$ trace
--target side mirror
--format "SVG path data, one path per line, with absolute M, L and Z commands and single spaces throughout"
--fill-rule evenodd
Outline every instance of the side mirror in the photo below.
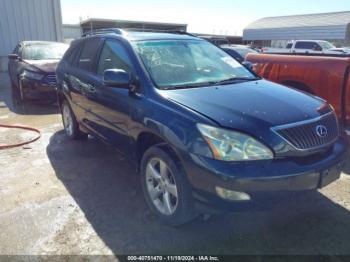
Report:
M 129 75 L 126 71 L 119 69 L 109 69 L 104 71 L 103 80 L 103 81 L 106 86 L 122 88 L 129 88 L 130 86 L 131 80 Z
M 242 64 L 244 67 L 251 71 L 253 71 L 253 63 L 247 61 L 243 61 Z
M 19 58 L 20 57 L 16 54 L 12 54 L 8 55 L 8 58 L 11 60 L 18 60 Z

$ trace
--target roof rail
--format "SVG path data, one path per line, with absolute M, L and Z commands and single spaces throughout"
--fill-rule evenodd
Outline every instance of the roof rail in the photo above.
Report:
M 196 36 L 192 34 L 185 31 L 180 30 L 166 29 L 153 29 L 135 28 L 125 28 L 125 31 L 143 32 L 150 32 L 167 33 L 180 34 L 192 36 Z
M 124 30 L 117 28 L 107 28 L 103 29 L 99 29 L 84 33 L 82 36 L 82 37 L 86 37 L 91 36 L 105 34 L 116 34 L 121 35 L 126 34 L 124 33 L 128 31 L 133 32 L 148 32 L 167 33 L 178 34 L 187 35 L 191 36 L 196 37 L 195 35 L 188 33 L 184 31 L 179 30 L 175 30 L 169 29 L 170 30 L 153 29 L 133 28 L 125 28 Z
M 122 35 L 124 34 L 123 30 L 116 28 L 107 28 L 103 29 L 99 29 L 84 33 L 83 35 L 82 33 L 82 37 L 86 37 L 91 36 L 105 34 L 115 34 Z

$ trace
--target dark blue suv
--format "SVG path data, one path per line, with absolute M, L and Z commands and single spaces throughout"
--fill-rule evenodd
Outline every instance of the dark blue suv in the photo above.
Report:
M 220 49 L 206 41 L 186 34 L 135 32 L 112 29 L 93 32 L 72 43 L 57 69 L 58 85 L 58 97 L 66 133 L 71 139 L 85 138 L 90 134 L 107 142 L 124 154 L 137 165 L 145 198 L 149 206 L 162 221 L 171 225 L 178 225 L 190 221 L 204 208 L 233 210 L 239 207 L 250 207 L 269 199 L 278 200 L 279 195 L 315 190 L 325 186 L 339 178 L 347 149 L 347 142 L 338 125 L 338 121 L 331 106 L 319 98 L 263 80 L 247 69 Z

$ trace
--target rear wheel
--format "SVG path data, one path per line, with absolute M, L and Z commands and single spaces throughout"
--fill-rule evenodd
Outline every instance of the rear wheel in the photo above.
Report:
M 61 107 L 62 112 L 62 118 L 65 132 L 68 137 L 75 140 L 78 139 L 86 139 L 88 136 L 88 134 L 84 133 L 79 130 L 79 125 L 73 112 L 67 100 L 64 100 Z
M 187 223 L 196 217 L 192 198 L 191 189 L 181 165 L 172 155 L 169 149 L 165 147 L 153 146 L 145 152 L 142 159 L 141 166 L 141 181 L 144 194 L 147 204 L 160 221 L 171 226 L 176 226 Z

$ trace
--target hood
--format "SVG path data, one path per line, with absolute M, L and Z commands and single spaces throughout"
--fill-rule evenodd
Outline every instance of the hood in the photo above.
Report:
M 32 66 L 37 69 L 46 73 L 54 73 L 56 70 L 59 60 L 24 60 L 24 62 L 31 66 Z
M 323 114 L 321 111 L 328 107 L 323 100 L 314 97 L 287 87 L 283 86 L 264 80 L 259 80 L 228 85 L 209 87 L 187 89 L 171 90 L 161 90 L 160 93 L 166 98 L 193 110 L 209 118 L 224 127 L 245 131 L 248 133 L 260 133 L 255 131 L 264 130 L 266 131 L 272 127 L 292 123 L 315 118 Z
M 344 48 L 334 48 L 328 49 L 331 51 L 333 51 L 343 53 L 350 53 L 350 48 L 342 47 Z

